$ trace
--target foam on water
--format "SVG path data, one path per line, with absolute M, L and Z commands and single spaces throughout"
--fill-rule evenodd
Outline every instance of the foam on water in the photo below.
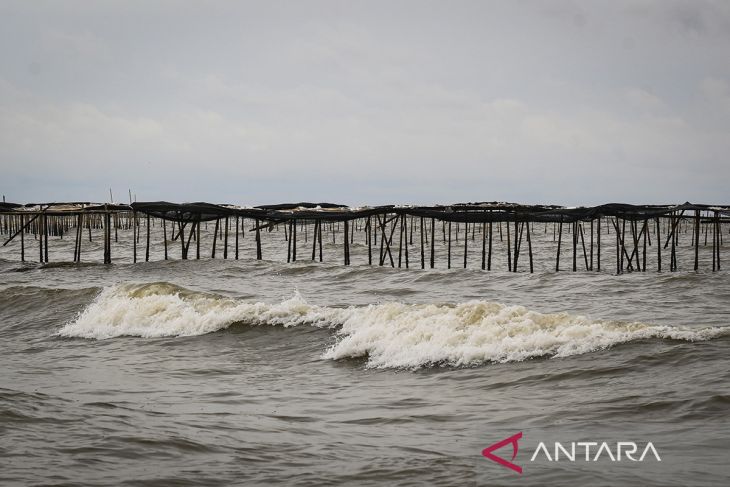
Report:
M 235 323 L 258 325 L 270 324 L 274 325 L 293 326 L 300 324 L 320 324 L 325 319 L 327 308 L 319 308 L 308 304 L 297 294 L 290 299 L 274 304 L 258 302 L 252 303 L 207 293 L 197 293 L 172 284 L 165 282 L 140 285 L 124 284 L 105 288 L 90 305 L 85 308 L 74 321 L 65 325 L 59 332 L 60 336 L 105 339 L 121 336 L 157 337 L 202 335 L 224 329 Z
M 126 284 L 105 288 L 89 306 L 58 332 L 60 336 L 105 339 L 121 336 L 164 337 L 201 335 L 224 329 L 233 324 L 294 326 L 305 325 L 336 329 L 337 342 L 323 353 L 323 359 L 367 357 L 369 367 L 417 368 L 428 365 L 472 366 L 490 362 L 509 362 L 544 356 L 564 357 L 598 350 L 634 340 L 655 338 L 693 341 L 711 339 L 728 333 L 728 327 L 680 327 L 598 320 L 566 313 L 543 314 L 522 307 L 477 300 L 452 305 L 387 303 L 356 307 L 339 308 L 311 305 L 298 294 L 278 303 L 249 302 L 217 295 L 195 292 L 168 283 Z

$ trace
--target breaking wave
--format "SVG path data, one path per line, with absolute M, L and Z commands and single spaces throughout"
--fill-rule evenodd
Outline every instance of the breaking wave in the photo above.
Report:
M 546 314 L 528 310 L 524 307 L 477 300 L 452 305 L 388 303 L 342 308 L 312 305 L 297 293 L 292 298 L 276 303 L 250 302 L 218 295 L 196 292 L 168 283 L 126 284 L 105 288 L 77 317 L 58 331 L 59 336 L 104 339 L 122 336 L 156 337 L 195 336 L 222 330 L 234 324 L 295 326 L 306 325 L 333 329 L 338 341 L 321 355 L 326 359 L 367 357 L 369 367 L 416 368 L 431 365 L 472 366 L 493 362 L 519 361 L 544 356 L 565 357 L 608 348 L 614 345 L 642 339 L 707 340 L 728 334 L 729 327 L 679 327 L 612 321 L 593 320 L 583 316 L 562 313 Z

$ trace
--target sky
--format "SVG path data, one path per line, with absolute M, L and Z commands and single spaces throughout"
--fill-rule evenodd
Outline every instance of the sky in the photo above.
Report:
M 105 201 L 128 202 L 130 189 L 139 201 L 207 202 L 251 205 L 303 201 L 350 204 L 424 204 L 485 201 L 581 205 L 611 202 L 730 204 L 730 1 L 426 1 L 98 1 L 0 1 L 0 192 L 11 202 L 70 201 Z

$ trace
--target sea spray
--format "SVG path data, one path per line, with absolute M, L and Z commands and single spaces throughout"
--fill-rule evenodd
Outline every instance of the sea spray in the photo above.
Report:
M 306 325 L 336 329 L 337 341 L 321 355 L 326 359 L 366 357 L 368 367 L 395 368 L 417 368 L 430 365 L 473 366 L 491 362 L 509 362 L 544 356 L 563 357 L 609 348 L 614 345 L 640 339 L 707 340 L 727 333 L 727 327 L 692 328 L 597 320 L 567 313 L 539 313 L 523 307 L 478 300 L 455 304 L 411 304 L 396 302 L 341 308 L 311 305 L 297 292 L 290 298 L 277 303 L 250 302 L 208 293 L 199 293 L 168 283 L 124 284 L 106 288 L 77 317 L 58 331 L 59 336 L 105 339 L 121 336 L 157 337 L 194 336 L 222 330 L 234 324 L 295 326 Z
M 326 320 L 328 309 L 309 305 L 297 292 L 292 298 L 273 304 L 258 302 L 253 303 L 209 293 L 199 293 L 168 283 L 151 283 L 147 284 L 124 284 L 105 288 L 90 305 L 85 308 L 74 321 L 67 324 L 57 333 L 62 336 L 98 339 L 106 339 L 120 336 L 159 337 L 190 336 L 202 335 L 224 329 L 235 323 L 243 323 L 251 325 L 270 325 L 293 326 L 301 324 L 320 324 L 325 327 L 334 322 Z
M 417 368 L 426 365 L 472 366 L 490 362 L 509 362 L 544 356 L 565 357 L 607 348 L 617 344 L 639 339 L 658 338 L 685 340 L 706 340 L 725 332 L 728 328 L 694 328 L 662 326 L 647 324 L 592 320 L 586 317 L 564 313 L 547 314 L 531 311 L 521 306 L 511 306 L 475 300 L 455 305 L 413 305 L 395 303 L 348 309 L 337 334 L 342 338 L 325 353 L 324 357 L 333 359 L 367 356 L 369 367 Z

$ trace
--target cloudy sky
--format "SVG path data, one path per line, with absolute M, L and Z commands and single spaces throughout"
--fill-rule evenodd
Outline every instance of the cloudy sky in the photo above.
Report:
M 256 204 L 290 201 L 330 201 L 350 204 L 419 203 L 496 200 L 577 205 L 609 202 L 658 203 L 683 202 L 730 203 L 730 1 L 698 1 L 416 1 L 98 2 L 80 1 L 38 2 L 0 0 L 0 190 L 9 201 L 108 200 L 111 186 L 116 201 L 127 201 L 130 187 L 139 200 L 202 201 Z

